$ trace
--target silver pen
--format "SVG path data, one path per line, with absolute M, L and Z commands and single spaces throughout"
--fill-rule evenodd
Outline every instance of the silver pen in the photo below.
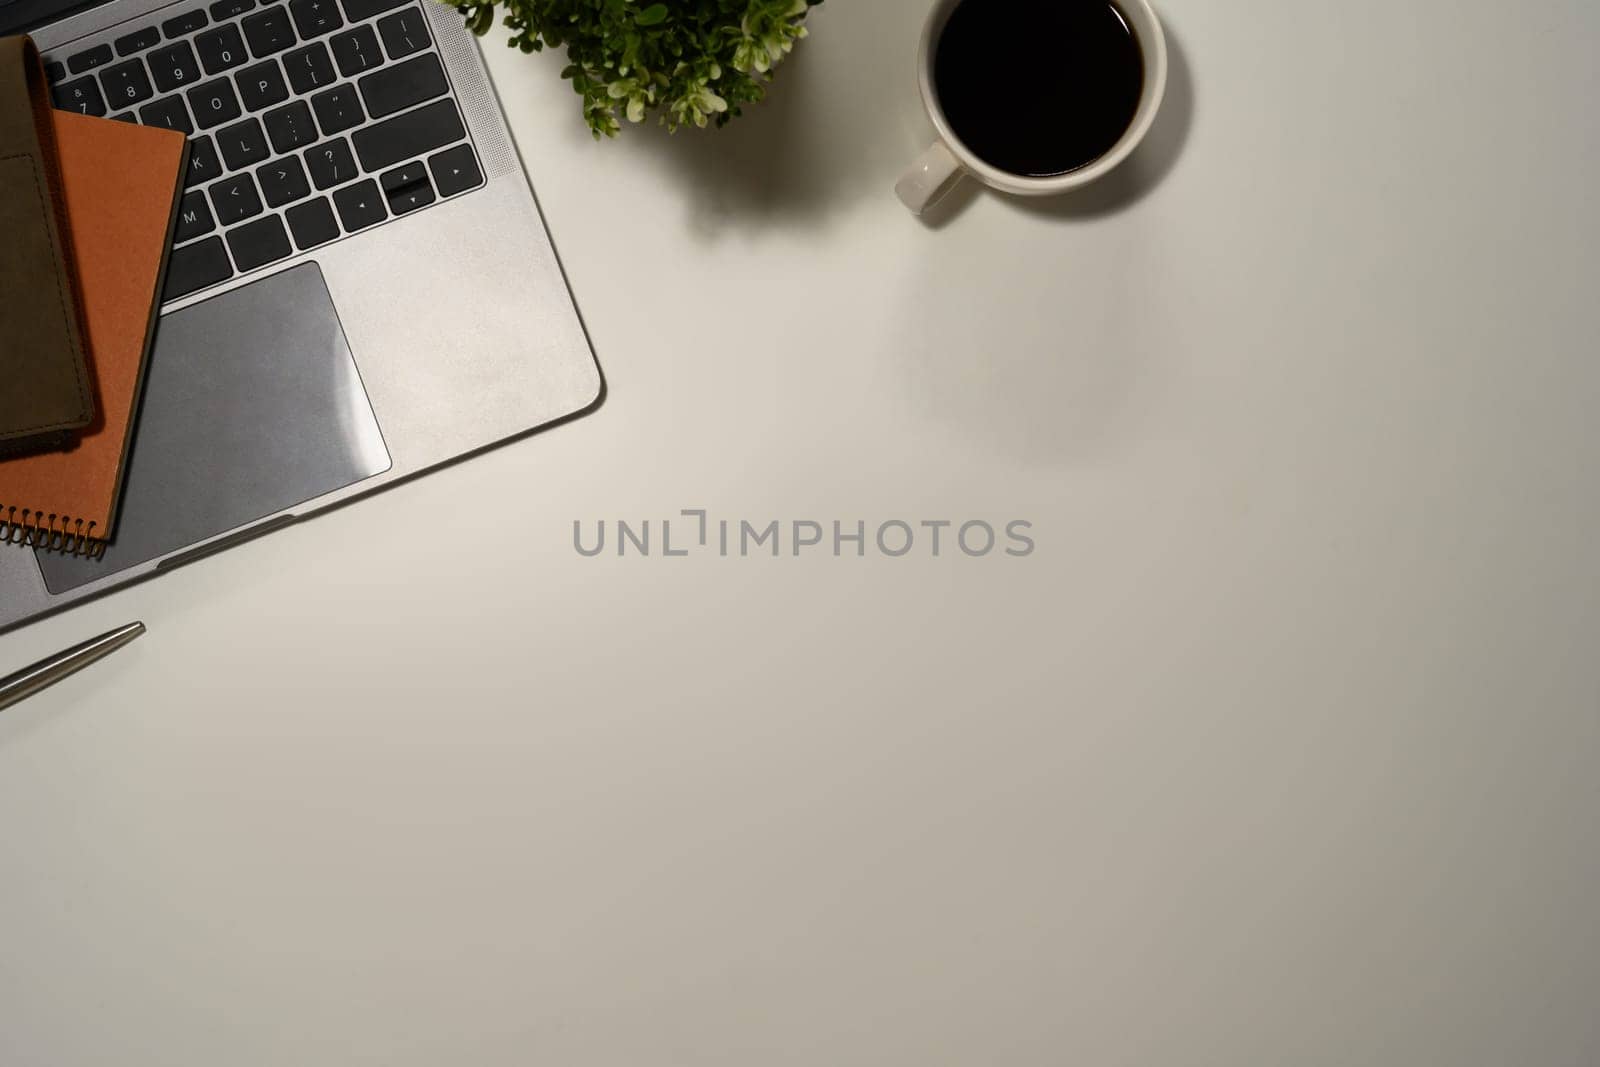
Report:
M 0 680 L 0 711 L 56 683 L 121 648 L 143 634 L 146 628 L 142 622 L 136 621 L 67 649 Z

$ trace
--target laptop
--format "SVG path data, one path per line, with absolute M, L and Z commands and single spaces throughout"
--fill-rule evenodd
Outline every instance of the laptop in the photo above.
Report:
M 117 529 L 98 560 L 14 545 L 0 547 L 0 631 L 193 561 L 432 468 L 593 408 L 603 393 L 601 375 L 472 35 L 456 9 L 423 0 L 0 0 L 0 34 L 30 32 L 44 55 L 56 107 L 182 131 L 191 138 L 189 169 Z

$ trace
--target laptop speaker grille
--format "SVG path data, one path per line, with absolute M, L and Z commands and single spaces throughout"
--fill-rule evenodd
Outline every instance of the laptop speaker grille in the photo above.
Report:
M 458 101 L 483 163 L 486 177 L 491 180 L 518 171 L 517 159 L 487 77 L 475 37 L 466 27 L 459 10 L 442 4 L 427 3 L 423 8 L 428 12 L 438 48 L 451 72 Z

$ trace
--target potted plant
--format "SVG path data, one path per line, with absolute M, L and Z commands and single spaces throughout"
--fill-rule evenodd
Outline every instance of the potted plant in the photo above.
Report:
M 654 111 L 670 131 L 686 125 L 719 127 L 740 114 L 742 105 L 762 100 L 774 69 L 806 33 L 804 18 L 821 0 L 444 0 L 463 11 L 468 27 L 481 36 L 493 25 L 498 7 L 511 34 L 508 44 L 526 53 L 564 47 L 569 62 L 562 73 L 582 98 L 583 117 L 596 137 L 616 135 L 623 119 L 638 124 Z

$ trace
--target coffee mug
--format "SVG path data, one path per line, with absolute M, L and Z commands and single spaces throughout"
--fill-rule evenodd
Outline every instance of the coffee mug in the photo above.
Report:
M 985 3 L 989 0 L 938 0 L 925 25 L 919 46 L 918 63 L 921 98 L 939 137 L 895 186 L 898 197 L 913 213 L 921 215 L 968 175 L 1002 192 L 1026 196 L 1050 196 L 1076 189 L 1103 177 L 1130 156 L 1150 130 L 1164 95 L 1168 74 L 1168 52 L 1163 27 L 1147 0 L 1114 0 L 1142 55 L 1143 74 L 1139 97 L 1128 127 L 1109 149 L 1085 165 L 1061 174 L 1039 177 L 1007 171 L 980 158 L 958 138 L 940 102 L 935 76 L 939 45 L 952 16 L 963 3 Z

